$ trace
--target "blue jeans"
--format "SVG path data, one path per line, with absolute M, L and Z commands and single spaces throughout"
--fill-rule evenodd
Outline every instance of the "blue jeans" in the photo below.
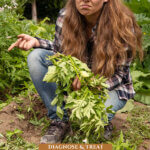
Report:
M 56 83 L 47 83 L 42 81 L 43 79 L 43 78 L 48 70 L 48 66 L 53 65 L 51 61 L 50 61 L 45 58 L 49 55 L 50 56 L 54 54 L 52 51 L 38 48 L 36 49 L 35 49 L 29 54 L 28 59 L 28 64 L 30 75 L 36 89 L 43 101 L 45 105 L 48 110 L 48 116 L 50 119 L 54 119 L 59 120 L 59 119 L 56 113 L 56 106 L 51 106 L 51 102 L 54 98 L 56 96 L 55 92 L 56 88 L 57 88 Z M 117 111 L 124 107 L 125 103 L 126 105 L 126 100 L 120 100 L 115 90 L 109 92 L 109 96 L 110 98 L 105 102 L 105 106 L 108 107 L 111 105 L 113 105 L 113 106 L 112 110 L 116 112 Z M 108 115 L 108 119 L 110 122 L 113 118 L 115 114 L 107 114 Z M 63 120 L 68 120 L 67 112 L 64 109 L 64 116 Z

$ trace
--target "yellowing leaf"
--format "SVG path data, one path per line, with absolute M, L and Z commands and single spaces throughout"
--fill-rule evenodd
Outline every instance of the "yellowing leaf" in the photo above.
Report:
M 56 96 L 51 103 L 52 106 L 56 105 L 58 101 L 58 97 Z
M 56 112 L 59 118 L 62 119 L 63 119 L 64 112 L 63 111 L 60 107 L 61 106 L 57 106 L 57 112 Z
M 48 71 L 45 76 L 43 80 L 43 81 L 50 82 L 55 82 L 54 78 L 56 75 L 56 66 L 49 66 L 48 69 Z
M 89 73 L 85 71 L 82 71 L 80 72 L 81 76 L 85 78 L 90 76 L 90 74 Z

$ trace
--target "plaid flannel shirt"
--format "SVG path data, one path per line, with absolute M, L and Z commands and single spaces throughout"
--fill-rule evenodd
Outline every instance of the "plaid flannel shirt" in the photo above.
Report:
M 133 98 L 135 93 L 133 86 L 129 68 L 132 60 L 130 59 L 128 59 L 125 63 L 118 68 L 113 76 L 106 81 L 106 82 L 108 85 L 108 89 L 109 91 L 114 90 L 117 92 L 119 99 L 123 99 L 127 100 Z M 43 49 L 51 50 L 55 52 L 62 52 L 61 48 L 62 40 L 61 34 L 63 22 L 65 14 L 65 10 L 63 9 L 61 9 L 59 13 L 59 15 L 56 22 L 55 31 L 55 38 L 53 42 L 52 42 L 48 40 L 37 38 L 39 40 L 40 44 L 40 48 L 45 48 Z M 93 31 L 93 36 L 94 34 L 96 27 L 94 27 L 92 31 Z

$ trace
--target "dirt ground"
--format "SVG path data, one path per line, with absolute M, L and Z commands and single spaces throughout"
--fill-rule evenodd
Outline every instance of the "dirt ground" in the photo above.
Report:
M 11 130 L 11 131 L 15 129 L 19 129 L 23 131 L 22 137 L 27 141 L 31 143 L 39 144 L 40 139 L 41 135 L 41 131 L 42 127 L 37 127 L 28 122 L 33 117 L 33 113 L 31 112 L 27 113 L 26 108 L 31 105 L 30 101 L 28 100 L 23 100 L 25 101 L 21 104 L 17 104 L 16 102 L 12 102 L 1 110 L 0 113 L 0 134 L 1 132 L 4 136 L 6 132 Z M 35 100 L 34 103 L 33 110 L 42 112 L 38 114 L 37 117 L 39 119 L 43 117 L 44 116 L 46 116 L 47 112 L 42 102 L 38 100 Z M 25 118 L 26 119 L 19 119 L 16 114 L 24 114 Z M 20 113 L 20 109 L 18 108 L 22 108 L 23 109 Z
M 42 127 L 36 127 L 30 123 L 29 124 L 29 120 L 33 115 L 31 112 L 27 113 L 24 109 L 31 105 L 31 102 L 28 100 L 24 100 L 22 104 L 18 104 L 14 102 L 12 102 L 7 106 L 3 108 L 0 112 L 0 133 L 4 134 L 5 136 L 6 131 L 10 130 L 19 129 L 23 131 L 23 135 L 22 135 L 25 140 L 31 143 L 39 144 L 39 143 L 41 136 L 41 131 Z M 120 114 L 116 114 L 115 118 L 112 121 L 113 124 L 116 130 L 127 130 L 128 126 L 127 128 L 126 121 L 127 115 L 126 113 L 122 113 Z M 43 118 L 41 117 L 46 116 L 47 112 L 43 104 L 40 100 L 36 100 L 36 96 L 35 97 L 33 110 L 38 111 L 42 112 L 37 115 L 38 119 Z M 24 120 L 20 120 L 17 116 L 17 114 L 20 114 L 20 112 L 19 108 L 23 108 L 23 110 L 21 110 L 21 114 L 23 114 L 25 115 L 25 119 Z M 146 144 L 150 146 L 150 140 L 145 140 L 143 144 L 145 145 Z M 144 105 L 142 104 L 135 102 L 135 105 Z M 140 150 L 145 150 L 142 145 L 140 148 Z M 3 140 L 5 139 L 1 139 L 0 143 Z

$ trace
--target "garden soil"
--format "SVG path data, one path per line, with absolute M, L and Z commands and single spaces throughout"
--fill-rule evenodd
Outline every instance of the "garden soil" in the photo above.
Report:
M 27 99 L 22 99 L 24 103 L 18 104 L 16 102 L 12 102 L 1 110 L 0 113 L 0 134 L 1 132 L 4 136 L 6 132 L 11 130 L 11 131 L 17 128 L 23 131 L 22 137 L 27 141 L 31 143 L 39 144 L 41 136 L 42 136 L 42 125 L 41 127 L 32 125 L 29 121 L 33 116 L 33 115 L 31 112 L 27 113 L 27 108 L 32 104 L 34 112 L 39 112 L 41 113 L 37 113 L 37 118 L 40 119 L 47 114 L 47 110 L 45 108 L 43 104 L 39 99 L 37 95 L 34 95 L 34 100 L 31 101 Z M 112 121 L 113 124 L 115 129 L 115 132 L 121 130 L 127 130 L 129 127 L 126 121 L 128 113 L 118 113 Z M 24 114 L 25 118 L 26 119 L 19 119 L 17 115 L 18 114 Z M 150 146 L 150 140 L 145 140 L 143 144 L 145 145 L 145 144 Z M 142 104 L 135 102 L 135 105 L 144 105 Z M 0 139 L 0 142 L 5 142 L 5 139 Z M 143 146 L 142 147 L 141 145 L 140 150 L 145 150 Z
M 27 109 L 31 106 L 33 106 L 33 110 L 36 112 L 42 112 L 37 115 L 38 120 L 39 119 L 40 119 L 47 114 L 46 110 L 42 102 L 37 98 L 37 101 L 36 99 L 34 100 L 32 102 L 26 99 L 25 98 L 22 104 L 17 104 L 16 102 L 12 102 L 1 110 L 0 113 L 0 134 L 1 132 L 4 136 L 6 132 L 7 131 L 11 131 L 17 129 L 19 129 L 23 131 L 22 137 L 27 141 L 31 143 L 39 144 L 40 139 L 42 130 L 43 127 L 41 126 L 42 127 L 32 125 L 29 121 L 33 116 L 33 114 L 31 111 L 27 113 Z M 25 118 L 26 119 L 19 119 L 17 115 L 18 114 L 24 114 Z M 3 141 L 5 141 L 5 139 L 0 139 Z M 34 97 L 36 98 L 36 96 Z

